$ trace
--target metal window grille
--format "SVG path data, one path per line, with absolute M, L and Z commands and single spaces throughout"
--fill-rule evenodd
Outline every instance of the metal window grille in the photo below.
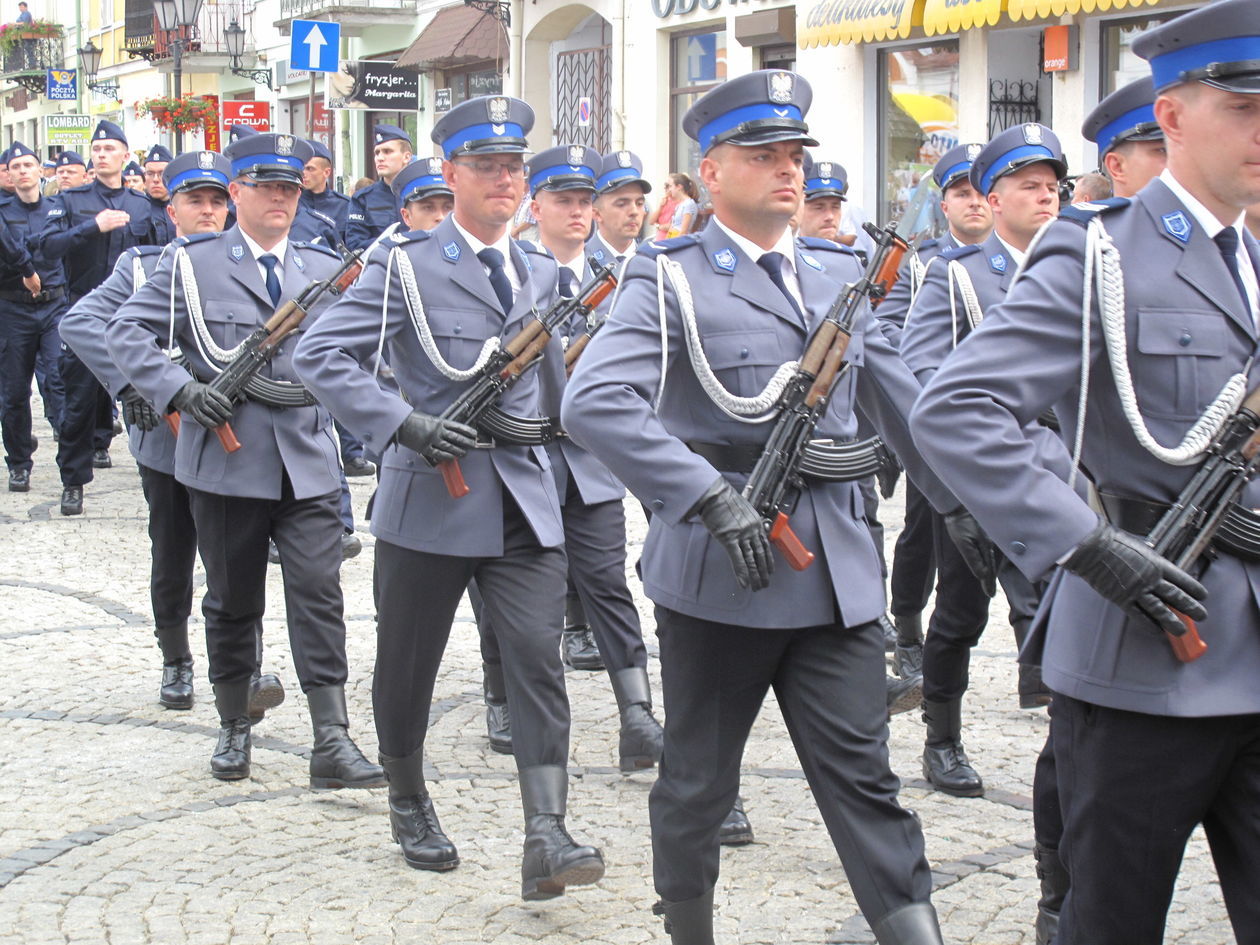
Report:
M 991 138 L 1007 128 L 1026 123 L 1040 121 L 1040 113 L 1037 82 L 1025 80 L 991 80 L 989 92 L 989 134 Z
M 605 153 L 611 149 L 610 134 L 611 88 L 611 58 L 609 45 L 562 52 L 557 55 L 557 91 L 555 141 L 566 144 L 583 144 Z M 590 98 L 590 122 L 583 125 L 580 107 L 582 98 Z

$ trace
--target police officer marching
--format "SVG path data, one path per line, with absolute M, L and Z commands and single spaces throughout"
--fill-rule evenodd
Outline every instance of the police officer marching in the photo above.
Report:
M 512 739 L 525 821 L 522 897 L 545 900 L 602 877 L 605 865 L 598 849 L 576 843 L 566 830 L 569 711 L 558 649 L 566 570 L 559 500 L 544 447 L 495 441 L 475 450 L 478 431 L 440 416 L 477 373 L 489 339 L 508 340 L 557 299 L 557 269 L 549 254 L 524 251 L 510 240 L 507 228 L 525 191 L 523 155 L 534 115 L 526 102 L 496 95 L 471 99 L 446 113 L 431 134 L 445 155 L 444 176 L 454 196 L 454 211 L 433 230 L 396 234 L 377 249 L 359 281 L 300 342 L 295 362 L 302 377 L 353 433 L 384 455 L 372 522 L 375 541 L 379 644 L 373 700 L 382 757 L 389 780 L 391 829 L 409 866 L 443 871 L 459 865 L 459 854 L 442 829 L 423 778 L 426 722 L 439 664 L 463 590 L 475 577 L 503 654 L 508 699 L 516 726 Z M 541 417 L 538 371 L 528 371 L 502 397 L 501 410 L 525 418 Z M 471 495 L 454 499 L 434 465 L 458 459 Z M 382 339 L 400 393 L 383 390 L 370 368 Z M 559 338 L 551 338 L 546 358 L 561 358 Z
M 350 199 L 335 189 L 332 182 L 333 158 L 327 146 L 320 141 L 309 140 L 313 155 L 303 170 L 303 188 L 301 196 L 301 204 L 332 220 L 340 241 L 345 242 Z
M 454 199 L 442 173 L 442 161 L 439 157 L 413 161 L 395 177 L 391 186 L 400 204 L 401 221 L 406 230 L 432 230 L 449 215 L 453 207 Z
M 164 662 L 158 702 L 168 709 L 191 709 L 194 697 L 194 669 L 187 631 L 192 604 L 196 550 L 196 526 L 191 512 L 187 488 L 175 478 L 175 434 L 148 402 L 131 387 L 110 358 L 105 339 L 105 326 L 112 314 L 151 277 L 166 247 L 138 246 L 123 252 L 109 278 L 81 300 L 63 317 L 60 328 L 63 340 L 87 364 L 111 396 L 121 400 L 129 434 L 129 447 L 137 463 L 148 510 L 151 551 L 150 592 L 156 638 Z M 169 195 L 164 211 L 178 236 L 221 232 L 227 219 L 230 163 L 215 152 L 191 152 L 164 164 L 162 188 Z M 260 721 L 266 710 L 284 702 L 284 689 L 274 674 L 255 674 L 251 683 L 249 713 L 252 722 Z M 261 642 L 261 619 L 255 628 Z
M 207 383 L 239 354 L 238 345 L 311 281 L 330 277 L 341 264 L 333 251 L 291 243 L 287 234 L 296 209 L 307 145 L 289 135 L 246 136 L 228 147 L 232 178 L 227 189 L 236 207 L 237 225 L 223 234 L 208 232 L 188 236 L 163 259 L 150 278 L 118 311 L 105 328 L 110 358 L 138 393 L 163 413 L 177 411 L 184 417 L 175 452 L 175 476 L 187 489 L 208 588 L 203 602 L 211 676 L 220 720 L 219 739 L 211 759 L 211 775 L 222 780 L 246 779 L 251 772 L 250 703 L 251 677 L 257 667 L 257 625 L 264 612 L 268 538 L 274 539 L 281 558 L 291 650 L 310 711 L 315 739 L 309 769 L 313 789 L 383 785 L 383 772 L 364 758 L 349 735 L 344 688 L 347 678 L 340 566 L 339 473 L 330 416 L 292 380 L 292 340 L 282 344 L 243 403 L 234 404 Z M 210 431 L 230 421 L 241 446 L 230 453 Z M 189 361 L 189 369 L 174 364 L 159 346 L 172 335 Z M 320 305 L 306 317 L 318 318 Z
M 773 685 L 802 764 L 853 890 L 881 945 L 940 942 L 921 831 L 915 818 L 897 804 L 898 781 L 888 766 L 883 635 L 877 619 L 885 606 L 877 558 L 853 481 L 816 481 L 802 489 L 790 521 L 798 537 L 819 559 L 801 571 L 777 566 L 761 516 L 739 492 L 767 433 L 755 421 L 777 402 L 764 389 L 780 366 L 799 357 L 810 334 L 852 275 L 851 258 L 837 250 L 800 248 L 787 225 L 802 201 L 804 143 L 812 145 L 804 119 L 812 97 L 808 83 L 791 72 L 757 71 L 726 82 L 703 95 L 685 115 L 684 129 L 702 148 L 701 174 L 716 214 L 703 233 L 643 246 L 630 262 L 608 322 L 586 350 L 567 388 L 561 417 L 567 430 L 628 486 L 653 513 L 641 563 L 646 594 L 655 602 L 666 720 L 664 754 L 650 800 L 655 884 L 673 942 L 710 945 L 720 826 L 737 794 L 741 751 L 766 692 Z M 816 435 L 846 441 L 856 432 L 855 398 L 943 509 L 954 505 L 913 453 L 904 419 L 918 387 L 864 308 L 847 355 L 853 365 L 833 392 Z
M 174 225 L 166 211 L 169 204 L 170 194 L 165 185 L 164 172 L 167 166 L 173 159 L 171 152 L 164 145 L 158 144 L 151 147 L 144 157 L 143 168 L 144 189 L 153 207 L 152 217 L 154 230 L 154 244 L 164 247 L 176 235 Z
M 1055 694 L 1051 725 L 1064 829 L 1061 853 L 1071 879 L 1055 940 L 1063 945 L 1159 942 L 1187 840 L 1197 824 L 1204 826 L 1237 941 L 1257 942 L 1260 905 L 1254 894 L 1260 830 L 1257 819 L 1260 725 L 1260 618 L 1255 593 L 1259 548 L 1216 538 L 1210 562 L 1188 575 L 1142 540 L 1202 464 L 1209 439 L 1260 376 L 1255 364 L 1259 247 L 1243 226 L 1245 208 L 1260 198 L 1260 8 L 1251 0 L 1220 0 L 1145 32 L 1132 47 L 1152 67 L 1155 118 L 1165 134 L 1168 166 L 1134 196 L 1070 208 L 1038 237 L 1016 286 L 930 382 L 913 414 L 916 440 L 1001 549 L 1033 581 L 1051 576 L 1047 604 L 1027 646 Z M 1066 439 L 1097 490 L 1105 516 L 1093 511 L 1062 474 L 1030 459 L 1029 424 L 1053 405 Z M 1188 633 L 1180 614 L 1194 621 L 1207 650 L 1196 659 L 1177 658 L 1168 639 Z M 1246 523 L 1260 500 L 1260 486 L 1251 481 L 1228 514 Z

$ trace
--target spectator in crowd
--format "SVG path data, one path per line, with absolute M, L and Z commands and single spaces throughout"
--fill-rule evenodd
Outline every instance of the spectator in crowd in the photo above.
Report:
M 371 186 L 374 182 L 372 178 L 366 177 L 362 177 L 356 181 L 351 190 L 350 196 L 352 196 L 360 190 Z
M 29 24 L 33 23 L 33 17 L 29 10 L 27 3 L 23 1 L 18 3 L 19 12 L 16 21 L 19 24 Z
M 668 191 L 677 202 L 673 212 L 668 232 L 668 237 L 680 236 L 691 232 L 699 210 L 698 202 L 699 192 L 694 182 L 687 174 L 675 173 L 670 175 L 667 185 Z
M 679 202 L 674 193 L 672 180 L 668 178 L 663 186 L 663 194 L 660 207 L 652 218 L 655 228 L 655 238 L 659 240 L 668 238 L 670 226 L 672 222 L 674 211 Z
M 1113 189 L 1111 183 L 1103 174 L 1092 172 L 1080 176 L 1076 179 L 1071 204 L 1085 203 L 1109 198 L 1113 196 Z

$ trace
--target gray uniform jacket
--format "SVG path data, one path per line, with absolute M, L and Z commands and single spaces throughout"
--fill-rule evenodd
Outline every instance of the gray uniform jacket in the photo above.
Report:
M 926 389 L 913 415 L 915 435 L 926 456 L 1012 562 L 1034 581 L 1045 577 L 1098 523 L 1098 516 L 1059 476 L 1036 461 L 1026 431 L 1044 409 L 1055 405 L 1067 443 L 1074 440 L 1081 376 L 1081 305 L 1086 231 L 1077 223 L 1062 219 L 1052 224 L 1005 303 L 988 312 L 982 326 L 953 354 Z M 1231 375 L 1254 364 L 1258 334 L 1217 248 L 1163 182 L 1154 180 L 1133 199 L 1102 215 L 1123 261 L 1128 356 L 1139 409 L 1154 439 L 1165 445 L 1177 444 Z M 1043 675 L 1052 689 L 1081 700 L 1125 710 L 1173 716 L 1202 716 L 1260 712 L 1260 610 L 1260 567 L 1223 553 L 1205 571 L 1208 618 L 1198 626 L 1208 653 L 1188 665 L 1177 662 L 1164 636 L 1105 601 L 1078 577 L 1060 572 L 1045 595 L 1049 605 L 1034 632 L 1044 634 Z M 1197 468 L 1161 463 L 1139 444 L 1123 414 L 1105 350 L 1096 302 L 1091 318 L 1091 360 L 1082 463 L 1100 491 L 1156 502 L 1170 502 Z M 1247 507 L 1260 506 L 1260 483 L 1252 482 L 1241 499 Z M 1245 246 L 1260 271 L 1258 245 L 1248 235 Z M 1248 388 L 1260 381 L 1260 369 L 1252 366 Z
M 155 271 L 164 247 L 143 246 L 129 248 L 121 254 L 110 276 L 99 286 L 72 306 L 59 324 L 61 337 L 89 368 L 114 400 L 128 383 L 111 358 L 106 344 L 105 331 L 108 321 L 132 295 L 137 285 L 135 266 L 139 261 L 146 280 Z M 143 431 L 133 426 L 128 429 L 130 451 L 140 465 L 174 476 L 176 439 L 165 422 L 151 430 Z M 157 341 L 161 345 L 167 344 L 165 335 Z M 191 378 L 185 373 L 185 381 Z
M 250 400 L 236 405 L 230 424 L 243 448 L 228 455 L 213 432 L 193 422 L 183 422 L 176 446 L 175 475 L 186 486 L 221 495 L 276 500 L 281 498 L 283 474 L 287 473 L 297 500 L 323 495 L 340 490 L 339 446 L 328 410 L 321 406 L 275 408 Z M 237 227 L 224 232 L 182 239 L 194 268 L 206 330 L 220 348 L 232 349 L 269 318 L 274 310 L 258 266 Z M 105 328 L 109 355 L 133 387 L 160 411 L 166 411 L 174 395 L 189 381 L 188 370 L 173 363 L 159 347 L 168 337 L 174 250 L 161 260 L 148 282 L 120 307 Z M 290 242 L 283 263 L 281 304 L 296 295 L 312 280 L 327 278 L 339 267 L 339 257 L 327 249 Z M 176 282 L 174 323 L 176 341 L 197 377 L 208 382 L 215 373 L 200 349 L 180 281 Z M 261 375 L 279 381 L 296 381 L 291 355 L 298 339 L 290 337 L 281 344 L 271 362 L 262 368 Z M 305 318 L 297 333 L 300 338 L 328 304 L 326 295 Z
M 545 448 L 501 445 L 489 450 L 473 450 L 459 461 L 471 494 L 458 499 L 450 498 L 438 469 L 430 467 L 419 455 L 392 442 L 393 435 L 412 410 L 438 416 L 472 381 L 456 382 L 441 374 L 424 352 L 412 322 L 396 266 L 391 277 L 385 316 L 385 353 L 402 394 L 383 389 L 366 365 L 373 363 L 380 338 L 389 242 L 377 248 L 360 279 L 302 340 L 294 357 L 299 375 L 349 430 L 382 455 L 380 482 L 371 524 L 373 535 L 400 546 L 429 553 L 469 557 L 500 556 L 503 552 L 502 492 L 508 490 L 544 548 L 563 544 L 559 505 L 550 462 Z M 555 261 L 514 247 L 511 260 L 523 284 L 509 313 L 502 310 L 482 264 L 448 217 L 432 231 L 416 231 L 392 237 L 413 264 L 425 314 L 439 352 L 455 370 L 472 367 L 487 336 L 510 340 L 536 311 L 541 313 L 558 298 Z M 512 415 L 542 417 L 537 367 L 506 392 L 499 406 Z M 547 361 L 563 360 L 558 337 L 546 349 Z
M 780 557 L 769 588 L 755 593 L 738 586 L 727 554 L 689 512 L 720 472 L 686 445 L 691 442 L 754 446 L 767 440 L 768 424 L 751 425 L 727 418 L 701 387 L 686 350 L 678 301 L 672 289 L 666 289 L 667 377 L 659 403 L 655 404 L 662 366 L 662 330 L 657 301 L 657 256 L 662 253 L 683 266 L 691 286 L 700 334 L 710 366 L 726 388 L 741 397 L 759 394 L 780 364 L 800 358 L 811 331 L 852 276 L 852 257 L 837 251 L 796 247 L 795 261 L 809 326 L 803 325 L 769 277 L 715 225 L 698 234 L 644 246 L 626 268 L 626 279 L 609 321 L 584 354 L 565 394 L 562 418 L 571 435 L 598 456 L 653 513 L 641 566 L 646 593 L 656 603 L 699 618 L 753 627 L 792 628 L 835 623 L 855 625 L 876 619 L 885 608 L 878 556 L 864 518 L 863 501 L 856 483 L 810 483 L 790 516 L 793 530 L 818 559 L 803 572 L 792 571 Z M 816 435 L 843 440 L 856 435 L 855 407 L 859 402 L 934 502 L 947 512 L 957 504 L 929 475 L 910 444 L 905 418 L 918 392 L 917 384 L 865 310 L 845 357 L 856 367 L 838 382 Z M 727 471 L 727 479 L 741 488 L 746 476 Z
M 898 278 L 886 296 L 874 310 L 880 326 L 894 346 L 900 348 L 902 334 L 909 311 L 914 300 L 914 292 L 911 256 L 908 252 L 899 271 Z M 947 234 L 940 237 L 926 240 L 910 251 L 917 257 L 918 264 L 925 267 L 942 252 L 957 245 L 951 235 Z
M 961 246 L 942 252 L 928 264 L 923 283 L 905 323 L 900 343 L 900 354 L 922 385 L 926 385 L 945 360 L 972 333 L 960 292 L 955 285 L 952 313 L 950 280 L 948 274 L 949 262 L 956 260 L 968 272 L 982 316 L 997 307 L 1005 299 L 1018 265 L 994 232 L 981 244 Z M 1066 481 L 1071 472 L 1071 457 L 1060 436 L 1034 419 L 1025 434 L 1034 447 L 1037 462 Z

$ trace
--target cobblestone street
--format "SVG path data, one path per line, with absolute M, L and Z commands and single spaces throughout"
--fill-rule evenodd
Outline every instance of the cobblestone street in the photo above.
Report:
M 654 916 L 646 804 L 653 773 L 623 776 L 617 772 L 617 712 L 606 674 L 570 672 L 567 679 L 573 717 L 569 827 L 577 839 L 601 846 L 609 869 L 601 883 L 542 904 L 520 901 L 521 814 L 512 759 L 492 752 L 486 743 L 477 636 L 467 604 L 462 607 L 438 682 L 427 749 L 432 796 L 463 863 L 450 874 L 408 870 L 389 836 L 385 790 L 312 793 L 307 787 L 308 714 L 288 654 L 279 568 L 270 573 L 265 665 L 283 679 L 289 699 L 256 727 L 252 780 L 222 784 L 207 773 L 217 722 L 208 682 L 199 601 L 192 617 L 198 700 L 190 712 L 167 711 L 156 703 L 160 661 L 149 616 L 147 518 L 135 468 L 120 437 L 113 447 L 114 468 L 97 472 L 81 517 L 62 518 L 50 436 L 43 424 L 29 494 L 0 493 L 0 745 L 0 941 L 33 945 L 49 942 L 274 945 L 289 943 L 642 943 L 668 940 Z M 915 712 L 891 721 L 892 765 L 903 781 L 902 801 L 922 818 L 946 942 L 1032 944 L 1037 888 L 1032 855 L 1031 790 L 1034 757 L 1045 736 L 1045 715 L 1017 709 L 1013 638 L 999 597 L 989 629 L 975 655 L 965 715 L 966 748 L 988 787 L 983 799 L 958 799 L 928 790 L 919 768 L 923 728 Z M 742 791 L 757 836 L 754 845 L 724 851 L 717 898 L 717 940 L 728 943 L 872 943 L 811 798 L 776 705 L 769 700 L 747 747 Z M 374 639 L 371 587 L 372 540 L 363 524 L 364 552 L 342 568 L 349 641 L 351 731 L 370 758 L 376 754 L 370 695 Z M 1186 857 L 1166 941 L 1183 945 L 1214 945 L 1233 940 L 1205 842 L 1197 832 Z M 653 658 L 649 673 L 659 686 L 651 610 L 632 577 Z M 890 555 L 902 514 L 900 494 L 883 509 Z M 357 516 L 363 514 L 374 480 L 351 479 Z M 633 563 L 645 529 L 636 503 L 630 502 Z

